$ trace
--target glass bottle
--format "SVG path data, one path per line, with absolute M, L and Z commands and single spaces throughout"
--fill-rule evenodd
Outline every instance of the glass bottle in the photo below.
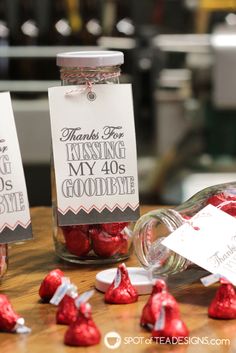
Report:
M 1 3 L 0 4 L 0 49 L 7 49 L 9 45 L 9 33 L 10 35 L 9 27 L 7 21 L 5 7 L 3 2 Z M 0 79 L 4 79 L 3 80 L 8 78 L 8 74 L 9 60 L 7 57 L 0 57 Z
M 1 2 L 0 7 L 0 48 L 8 47 L 9 43 L 9 27 L 7 23 L 6 6 L 5 2 Z M 8 245 L 6 244 L 1 244 L 0 242 L 0 278 L 2 278 L 7 270 L 8 264 Z M 0 58 L 0 78 L 2 79 L 6 79 L 8 75 L 8 65 L 9 63 L 7 58 Z
M 54 218 L 54 225 L 53 234 L 56 252 L 59 257 L 68 261 L 83 264 L 111 263 L 121 261 L 125 259 L 129 256 L 132 245 L 132 236 L 131 223 L 126 222 L 99 224 L 83 224 L 63 226 L 58 226 L 56 193 L 54 172 L 54 168 L 52 165 L 52 203 Z M 62 53 L 57 55 L 57 64 L 60 68 L 60 73 L 61 83 L 63 86 L 70 85 L 84 85 L 90 87 L 94 84 L 119 84 L 120 66 L 123 62 L 123 53 L 115 51 L 82 51 L 80 52 Z
M 148 212 L 139 219 L 134 228 L 134 246 L 136 254 L 143 267 L 151 271 L 153 277 L 158 276 L 168 276 L 185 270 L 191 263 L 191 262 L 161 244 L 161 241 L 167 236 L 174 231 L 203 208 L 209 204 L 211 204 L 224 211 L 232 216 L 236 217 L 236 182 L 234 183 L 225 183 L 208 187 L 198 192 L 188 200 L 176 208 L 172 209 L 168 208 L 162 208 Z
M 6 272 L 8 268 L 8 245 L 6 244 L 0 244 L 0 280 L 3 277 Z

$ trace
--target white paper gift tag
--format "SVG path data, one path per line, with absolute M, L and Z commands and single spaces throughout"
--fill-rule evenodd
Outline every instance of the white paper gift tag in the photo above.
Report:
M 1 109 L 0 126 L 0 243 L 6 243 L 28 239 L 32 237 L 32 233 L 30 216 L 27 193 L 21 157 L 16 130 L 10 96 L 9 92 L 0 93 L 0 105 Z
M 138 185 L 136 147 L 131 85 L 127 84 L 117 85 L 108 85 L 100 84 L 92 86 L 92 94 L 88 92 L 84 86 L 76 86 L 54 87 L 49 89 L 50 113 L 57 196 L 58 220 L 59 225 L 82 224 L 109 222 L 134 221 L 139 217 Z
M 194 263 L 214 274 L 218 274 L 227 279 L 235 285 L 236 285 L 236 219 L 226 213 L 211 205 L 208 205 L 175 231 L 162 241 L 162 244 Z

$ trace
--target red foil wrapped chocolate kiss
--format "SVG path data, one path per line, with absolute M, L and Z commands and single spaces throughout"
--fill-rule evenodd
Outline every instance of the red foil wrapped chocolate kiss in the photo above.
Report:
M 66 244 L 66 247 L 70 253 L 75 255 L 78 256 L 84 256 L 90 252 L 91 248 L 91 243 L 89 235 L 89 225 L 78 225 L 74 226 L 65 226 L 62 228 Z
M 74 298 L 69 295 L 65 295 L 58 307 L 58 309 L 56 313 L 56 323 L 59 324 L 65 325 L 69 325 L 76 320 L 77 315 L 78 311 L 77 308 L 75 304 L 75 298 Z
M 50 302 L 51 304 L 58 305 L 58 308 L 56 314 L 56 320 L 57 324 L 61 324 L 68 325 L 76 320 L 77 314 L 78 314 L 78 310 L 76 304 L 75 305 L 75 300 L 78 296 L 77 287 L 73 284 L 70 282 L 69 278 L 63 277 L 62 279 L 62 283 L 57 289 L 54 295 L 51 299 Z
M 173 306 L 171 307 L 176 307 L 176 301 L 172 295 L 167 291 L 167 287 L 165 281 L 161 279 L 158 279 L 155 283 L 151 294 L 149 298 L 142 311 L 140 322 L 140 325 L 149 329 L 153 329 L 154 325 L 160 314 L 161 308 L 162 308 L 162 304 L 164 301 L 170 303 L 168 304 Z
M 218 288 L 214 298 L 213 299 L 208 309 L 208 313 L 209 317 L 219 319 L 235 319 L 236 317 L 236 293 L 234 288 L 232 284 L 227 281 L 223 279 L 220 280 L 221 284 L 219 288 Z
M 124 263 L 120 265 L 119 264 L 116 275 L 112 283 L 108 288 L 105 294 L 105 302 L 113 304 L 127 304 L 135 302 L 138 300 L 138 295 L 137 291 L 133 286 L 131 283 L 128 273 L 127 269 Z
M 187 327 L 180 317 L 179 310 L 177 302 L 174 303 L 166 301 L 162 302 L 161 310 L 158 318 L 152 331 L 152 337 L 156 342 L 163 343 L 173 343 L 175 344 L 179 342 L 183 344 L 183 339 L 189 337 L 189 332 Z
M 101 230 L 102 229 L 95 228 L 91 230 L 92 246 L 95 253 L 97 255 L 101 257 L 108 258 L 113 256 L 117 254 L 123 254 L 127 253 L 128 249 L 128 237 L 127 235 L 122 233 L 118 233 L 117 235 L 111 235 L 106 232 Z
M 59 269 L 55 269 L 55 270 L 50 271 L 48 275 L 45 277 L 40 286 L 39 291 L 39 295 L 44 302 L 49 302 L 50 300 L 53 296 L 58 287 L 60 286 L 62 282 L 62 278 L 64 277 L 64 273 Z
M 24 319 L 19 316 L 14 310 L 10 302 L 7 297 L 6 295 L 0 294 L 0 331 L 9 332 L 24 333 L 28 333 L 32 331 L 29 328 L 24 325 Z
M 106 223 L 102 224 L 102 230 L 103 230 L 109 234 L 114 236 L 119 234 L 124 228 L 128 226 L 129 223 L 127 222 L 121 222 L 117 223 Z
M 76 299 L 76 304 L 78 307 L 78 314 L 75 322 L 71 323 L 65 334 L 64 339 L 64 344 L 71 346 L 90 346 L 95 345 L 99 343 L 101 339 L 101 334 L 99 330 L 94 322 L 92 318 L 92 313 L 90 304 L 85 301 L 91 296 L 92 292 L 87 292 L 83 294 L 83 295 Z

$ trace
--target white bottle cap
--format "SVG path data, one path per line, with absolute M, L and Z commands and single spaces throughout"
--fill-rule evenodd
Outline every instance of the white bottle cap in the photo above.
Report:
M 127 267 L 128 273 L 132 284 L 136 289 L 139 295 L 150 294 L 152 291 L 153 284 L 149 274 L 148 271 L 140 267 Z M 96 276 L 96 280 L 95 285 L 96 289 L 97 289 L 102 292 L 106 292 L 107 289 L 114 279 L 117 271 L 117 268 L 112 268 L 99 272 Z
M 94 51 L 89 51 L 66 52 L 57 54 L 57 66 L 64 67 L 96 67 L 113 66 L 120 65 L 124 63 L 124 54 L 119 51 Z

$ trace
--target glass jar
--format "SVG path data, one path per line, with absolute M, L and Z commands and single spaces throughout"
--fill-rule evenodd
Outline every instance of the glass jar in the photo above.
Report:
M 151 271 L 153 277 L 164 276 L 168 276 L 185 270 L 191 263 L 186 259 L 161 244 L 162 240 L 167 236 L 174 231 L 203 208 L 209 204 L 211 204 L 231 215 L 236 217 L 236 183 L 226 183 L 222 184 L 216 185 L 203 189 L 181 205 L 174 209 L 166 208 L 162 208 L 151 211 L 141 217 L 135 225 L 134 234 L 134 246 L 136 254 L 143 267 Z
M 0 244 L 0 278 L 2 278 L 6 272 L 8 268 L 8 244 Z
M 51 169 L 52 181 L 52 203 L 54 219 L 53 235 L 56 253 L 59 257 L 65 260 L 81 264 L 97 264 L 112 263 L 124 260 L 129 256 L 132 246 L 132 224 L 127 222 L 96 224 L 83 224 L 63 226 L 58 226 L 56 193 L 55 182 L 54 169 L 53 165 Z M 88 92 L 92 94 L 92 86 L 95 84 L 119 84 L 120 66 L 124 60 L 123 53 L 116 51 L 82 51 L 78 52 L 62 53 L 57 55 L 57 64 L 60 68 L 60 73 L 61 83 L 63 86 L 76 85 L 85 85 L 84 89 L 88 89 Z

